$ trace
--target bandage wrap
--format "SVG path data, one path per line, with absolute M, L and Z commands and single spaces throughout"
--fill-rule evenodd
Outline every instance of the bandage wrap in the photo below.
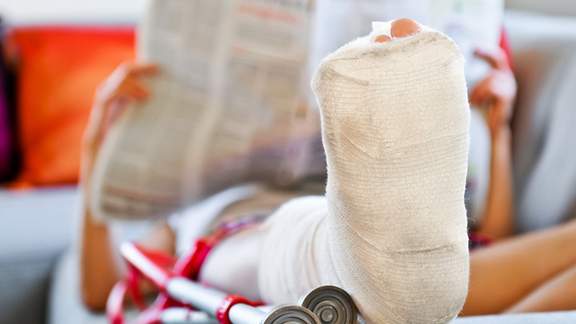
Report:
M 342 287 L 352 295 L 366 321 L 370 323 L 447 323 L 458 314 L 466 298 L 469 271 L 467 227 L 464 193 L 467 164 L 469 113 L 462 58 L 454 43 L 443 34 L 424 28 L 421 33 L 382 44 L 374 43 L 371 35 L 351 42 L 326 58 L 318 69 L 313 86 L 321 108 L 323 135 L 328 167 L 327 197 L 302 198 L 288 203 L 278 210 L 264 226 L 268 233 L 262 248 L 262 259 L 259 270 L 260 290 L 265 301 L 274 303 L 293 302 L 310 289 L 323 284 L 330 284 Z

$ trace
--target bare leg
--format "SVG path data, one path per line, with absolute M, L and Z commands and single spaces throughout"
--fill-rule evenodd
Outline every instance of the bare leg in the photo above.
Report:
M 566 225 L 500 242 L 490 247 L 476 251 L 471 254 L 471 273 L 469 293 L 462 315 L 472 315 L 500 313 L 514 306 L 532 293 L 536 294 L 536 289 L 548 281 L 576 265 L 576 222 L 572 222 Z
M 521 301 L 508 310 L 508 312 L 516 313 L 537 312 L 550 311 L 569 310 L 576 309 L 576 267 L 574 267 L 564 272 L 542 285 Z

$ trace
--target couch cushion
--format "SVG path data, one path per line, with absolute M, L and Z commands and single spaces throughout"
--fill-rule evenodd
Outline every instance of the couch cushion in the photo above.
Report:
M 26 259 L 47 256 L 61 250 L 67 246 L 71 240 L 75 227 L 73 223 L 75 211 L 79 198 L 76 188 L 66 187 L 67 188 L 23 191 L 10 191 L 0 189 L 0 261 L 8 259 Z
M 515 70 L 519 85 L 518 99 L 514 121 L 514 164 L 518 219 L 518 231 L 523 232 L 545 228 L 560 223 L 573 215 L 572 207 L 576 198 L 576 153 L 573 149 L 573 140 L 576 136 L 576 106 L 576 39 L 576 19 L 541 16 L 517 12 L 507 14 L 506 22 L 514 54 Z
M 55 270 L 49 296 L 49 309 L 47 321 L 48 324 L 75 324 L 79 323 L 86 324 L 107 324 L 108 321 L 105 315 L 101 313 L 94 313 L 88 310 L 81 302 L 79 278 L 78 254 L 71 250 L 60 258 Z M 127 319 L 133 319 L 135 314 L 134 312 L 127 312 Z
M 13 323 L 32 324 L 43 323 L 46 315 L 46 301 L 52 267 L 57 257 L 70 242 L 75 226 L 73 225 L 74 209 L 77 199 L 77 194 L 75 188 L 64 188 L 55 190 L 39 190 L 23 192 L 12 192 L 0 189 L 0 323 Z
M 78 323 L 91 324 L 103 324 L 107 323 L 106 317 L 102 314 L 97 314 L 89 312 L 80 302 L 80 292 L 79 294 L 77 255 L 71 251 L 63 256 L 58 263 L 55 273 L 50 294 L 50 311 L 48 324 L 74 324 Z M 456 319 L 452 324 L 561 324 L 576 323 L 576 312 L 559 312 L 555 313 L 528 314 L 518 315 L 492 316 L 470 317 Z M 133 318 L 135 314 L 134 312 L 128 312 L 128 316 Z
M 82 27 L 78 26 L 58 27 L 35 27 L 17 27 L 9 33 L 8 41 L 11 51 L 19 54 L 18 114 L 20 139 L 23 163 L 20 182 L 35 185 L 74 183 L 78 180 L 78 172 L 80 164 L 80 145 L 82 136 L 89 114 L 96 88 L 121 62 L 133 59 L 134 51 L 134 30 L 129 27 Z

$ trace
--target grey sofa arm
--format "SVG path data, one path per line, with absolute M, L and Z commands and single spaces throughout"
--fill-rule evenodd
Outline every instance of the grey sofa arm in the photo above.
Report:
M 0 323 L 11 323 L 36 324 L 45 323 L 51 272 L 57 258 L 70 242 L 74 227 L 73 222 L 74 209 L 77 199 L 76 190 L 69 188 L 58 190 L 38 190 L 26 192 L 10 192 L 0 189 Z
M 518 12 L 509 12 L 506 17 L 506 25 L 511 42 L 513 52 L 514 68 L 519 86 L 517 105 L 514 118 L 514 163 L 518 227 L 519 233 L 553 226 L 573 216 L 573 206 L 576 201 L 576 151 L 567 148 L 574 145 L 576 137 L 576 60 L 576 18 L 566 18 L 537 15 Z

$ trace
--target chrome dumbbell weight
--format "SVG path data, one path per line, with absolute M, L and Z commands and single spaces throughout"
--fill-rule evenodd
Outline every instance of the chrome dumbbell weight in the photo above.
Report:
M 358 311 L 356 306 L 351 297 L 347 292 L 340 288 L 335 286 L 322 286 L 313 290 L 301 299 L 300 305 L 310 310 L 317 315 L 321 324 L 354 324 L 358 323 Z

